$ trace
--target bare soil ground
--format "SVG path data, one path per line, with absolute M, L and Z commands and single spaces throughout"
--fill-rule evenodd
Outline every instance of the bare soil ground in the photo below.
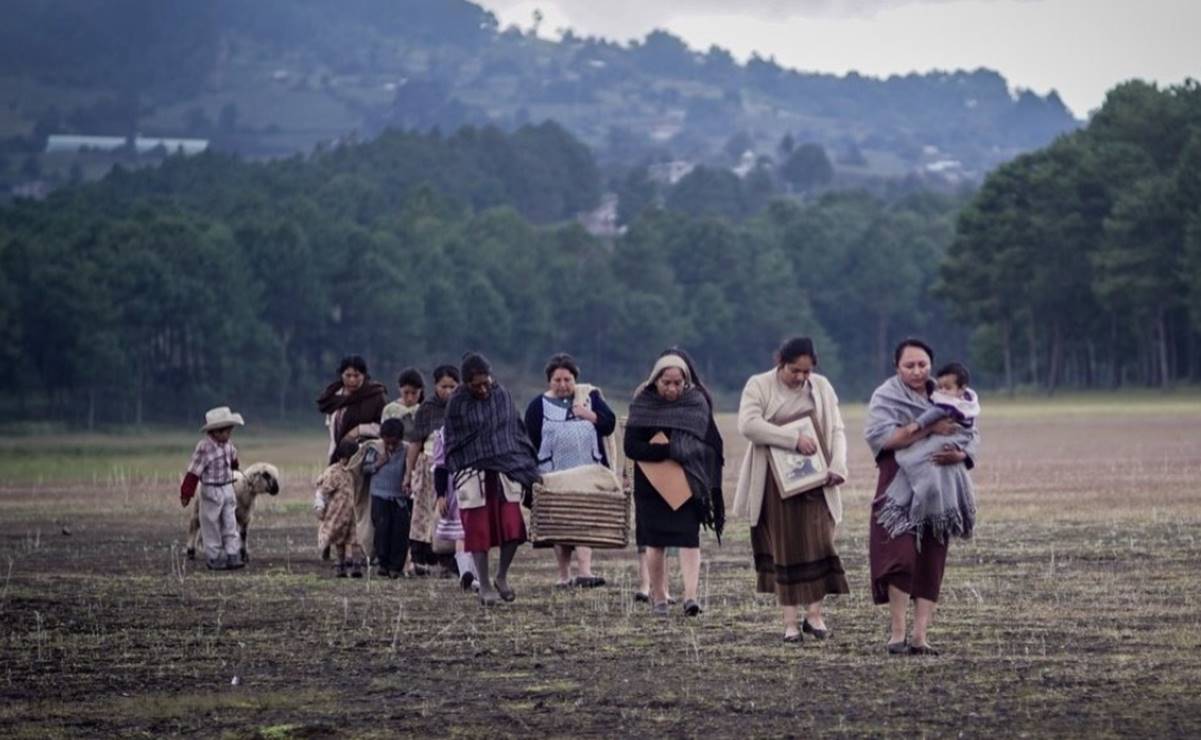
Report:
M 513 571 L 518 601 L 486 612 L 448 580 L 335 580 L 315 551 L 309 487 L 324 444 L 318 436 L 243 436 L 242 461 L 271 460 L 285 469 L 286 489 L 278 498 L 261 501 L 251 533 L 252 564 L 238 573 L 211 573 L 182 558 L 183 516 L 173 489 L 193 439 L 28 438 L 0 443 L 0 736 L 13 737 L 200 734 L 236 737 L 434 736 L 736 736 L 740 735 L 1201 736 L 1201 583 L 1196 576 L 1201 557 L 1201 402 L 1177 404 L 996 405 L 983 417 L 984 453 L 976 473 L 980 512 L 977 539 L 953 545 L 933 640 L 943 651 L 936 659 L 885 655 L 886 612 L 869 601 L 865 530 L 875 472 L 861 438 L 862 410 L 847 413 L 853 474 L 838 542 L 853 592 L 829 603 L 830 642 L 784 645 L 773 598 L 754 594 L 747 522 L 733 521 L 722 546 L 704 540 L 703 617 L 657 620 L 631 598 L 638 581 L 632 549 L 597 553 L 598 568 L 610 585 L 590 591 L 555 591 L 552 553 L 523 547 Z M 727 492 L 730 497 L 743 445 L 727 417 Z

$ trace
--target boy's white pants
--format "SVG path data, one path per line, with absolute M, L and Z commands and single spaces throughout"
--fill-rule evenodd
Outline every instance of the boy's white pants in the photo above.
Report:
M 226 555 L 239 555 L 241 543 L 236 520 L 236 498 L 232 483 L 221 486 L 201 485 L 199 511 L 200 528 L 206 559 L 215 560 Z

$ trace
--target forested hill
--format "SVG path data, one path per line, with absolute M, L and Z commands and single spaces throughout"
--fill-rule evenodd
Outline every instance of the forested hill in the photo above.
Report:
M 677 157 L 697 161 L 750 151 L 771 156 L 782 138 L 825 145 L 839 170 L 859 175 L 902 175 L 918 171 L 973 177 L 1078 125 L 1057 95 L 1012 94 L 1004 77 L 986 69 L 877 79 L 796 72 L 759 57 L 740 65 L 723 49 L 695 52 L 669 33 L 657 32 L 629 45 L 567 34 L 557 42 L 499 28 L 494 16 L 466 0 L 212 0 L 113 0 L 103 3 L 68 0 L 9 0 L 0 33 L 0 139 L 10 154 L 41 146 L 47 133 L 172 135 L 207 138 L 220 147 L 252 155 L 286 155 L 353 132 L 367 138 L 386 127 L 457 129 L 462 123 L 495 123 L 506 129 L 545 119 L 557 120 L 596 151 L 600 161 L 633 164 L 651 157 Z
M 218 153 L 168 157 L 161 166 L 115 171 L 99 182 L 60 188 L 41 201 L 23 198 L 0 210 L 0 411 L 8 418 L 68 419 L 74 423 L 189 421 L 197 409 L 228 402 L 263 419 L 312 413 L 313 394 L 329 380 L 339 355 L 365 354 L 376 376 L 390 382 L 402 367 L 456 362 L 466 349 L 485 351 L 496 363 L 499 377 L 522 396 L 539 385 L 541 367 L 551 352 L 568 350 L 580 359 L 589 381 L 604 385 L 620 404 L 660 350 L 678 342 L 693 352 L 713 388 L 731 392 L 769 360 L 771 350 L 786 334 L 809 333 L 821 347 L 822 367 L 849 399 L 868 390 L 887 371 L 886 344 L 897 335 L 918 331 L 949 350 L 959 332 L 927 305 L 959 202 L 947 196 L 914 193 L 891 203 L 863 193 L 828 193 L 805 203 L 780 198 L 740 222 L 699 211 L 649 206 L 614 240 L 602 240 L 562 217 L 597 192 L 596 168 L 587 149 L 553 122 L 512 132 L 466 128 L 452 135 L 394 131 L 364 143 L 346 143 L 315 154 L 256 162 Z
M 308 155 L 256 162 L 220 153 L 168 157 L 161 166 L 116 171 L 99 182 L 61 188 L 43 200 L 21 199 L 0 210 L 0 416 L 112 421 L 189 420 L 198 409 L 225 401 L 263 416 L 312 413 L 312 399 L 341 353 L 362 352 L 383 380 L 409 364 L 428 369 L 474 348 L 493 356 L 502 379 L 532 393 L 546 355 L 568 349 L 581 360 L 587 375 L 621 399 L 663 347 L 679 343 L 691 350 L 712 387 L 734 393 L 786 334 L 811 334 L 821 349 L 821 367 L 847 399 L 862 398 L 891 371 L 889 349 L 900 336 L 919 334 L 937 346 L 940 360 L 967 358 L 980 388 L 1009 384 L 1087 387 L 1198 381 L 1201 369 L 1201 85 L 1193 82 L 1162 90 L 1137 82 L 1115 88 L 1088 128 L 996 169 L 973 195 L 912 192 L 885 199 L 860 191 L 816 193 L 802 200 L 759 191 L 757 208 L 734 215 L 715 207 L 737 193 L 704 166 L 631 215 L 626 232 L 602 240 L 566 218 L 599 192 L 598 167 L 586 147 L 554 122 L 505 131 L 467 126 L 453 134 L 391 131 L 371 141 L 343 143 Z

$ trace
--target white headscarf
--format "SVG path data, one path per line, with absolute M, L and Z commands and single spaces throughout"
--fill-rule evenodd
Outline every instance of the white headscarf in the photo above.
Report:
M 685 385 L 687 386 L 691 385 L 691 379 L 687 363 L 680 355 L 673 353 L 669 353 L 660 357 L 655 363 L 647 380 L 637 388 L 636 393 L 653 385 L 658 378 L 666 369 L 675 368 L 680 370 L 683 376 Z

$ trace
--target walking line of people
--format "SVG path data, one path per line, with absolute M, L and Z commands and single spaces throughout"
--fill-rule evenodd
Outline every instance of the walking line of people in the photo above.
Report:
M 683 576 L 682 614 L 699 617 L 700 529 L 711 529 L 720 544 L 727 517 L 722 487 L 724 444 L 715 420 L 713 399 L 687 352 L 674 347 L 661 353 L 631 398 L 622 443 L 627 469 L 617 470 L 617 417 L 599 388 L 580 382 L 580 367 L 569 354 L 555 354 L 545 366 L 547 390 L 530 401 L 523 416 L 483 355 L 468 352 L 459 366 L 437 366 L 428 397 L 420 371 L 409 367 L 398 376 L 399 400 L 388 403 L 386 386 L 370 378 L 363 358 L 349 355 L 316 402 L 328 425 L 328 466 L 318 478 L 313 505 L 319 519 L 318 546 L 340 577 L 361 577 L 372 564 L 378 576 L 452 575 L 486 607 L 518 598 L 508 576 L 519 548 L 528 538 L 523 510 L 542 476 L 591 465 L 611 469 L 631 487 L 641 584 L 634 598 L 649 603 L 653 615 L 670 614 L 667 557 L 675 553 Z M 966 367 L 953 362 L 932 373 L 934 350 L 920 339 L 905 339 L 894 350 L 895 373 L 870 396 L 864 436 L 879 469 L 869 532 L 870 587 L 874 603 L 889 606 L 890 630 L 885 649 L 892 654 L 937 654 L 927 639 L 942 584 L 950 538 L 972 536 L 976 508 L 970 475 L 979 444 L 979 402 Z M 849 594 L 848 580 L 835 541 L 843 513 L 840 488 L 848 479 L 846 432 L 835 389 L 818 370 L 818 353 L 810 338 L 794 337 L 779 346 L 773 367 L 748 379 L 741 396 L 736 427 L 749 442 L 739 468 L 732 513 L 749 522 L 756 591 L 777 596 L 786 643 L 831 637 L 822 609 L 826 595 Z M 185 506 L 200 489 L 199 513 L 207 565 L 218 570 L 242 567 L 231 483 L 239 461 L 230 436 L 243 417 L 224 407 L 210 410 L 179 492 Z M 602 588 L 606 581 L 593 570 L 591 548 L 554 542 L 558 588 Z M 914 602 L 912 632 L 907 623 L 909 602 Z

